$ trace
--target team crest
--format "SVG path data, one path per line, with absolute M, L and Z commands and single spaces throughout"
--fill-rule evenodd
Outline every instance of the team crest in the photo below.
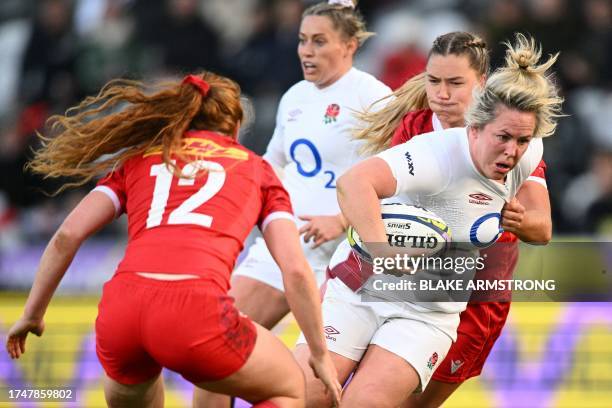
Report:
M 438 354 L 435 352 L 434 352 L 427 362 L 427 366 L 429 369 L 433 369 L 433 368 L 436 364 L 438 360 Z
M 337 104 L 330 104 L 327 108 L 324 117 L 324 124 L 328 124 L 332 122 L 336 122 L 336 119 L 340 112 L 340 106 Z

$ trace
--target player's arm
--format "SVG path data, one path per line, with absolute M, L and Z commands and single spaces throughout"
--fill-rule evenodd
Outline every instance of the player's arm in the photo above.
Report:
M 408 142 L 384 151 L 373 157 L 359 163 L 354 166 L 338 179 L 337 186 L 338 201 L 343 214 L 349 224 L 356 229 L 360 237 L 364 242 L 377 243 L 388 242 L 380 212 L 380 199 L 400 194 L 421 194 L 430 195 L 435 194 L 447 184 L 450 172 L 444 170 L 438 157 L 441 151 L 431 146 L 431 140 L 421 138 L 417 138 Z
M 537 244 L 546 244 L 551 240 L 552 234 L 552 228 L 551 207 L 548 192 L 545 186 L 535 181 L 527 180 L 520 188 L 515 198 L 505 205 L 502 211 L 502 228 L 506 231 L 512 232 L 520 239 L 525 242 Z
M 386 242 L 386 235 L 384 226 L 381 219 L 381 209 L 379 200 L 394 195 L 397 187 L 397 182 L 386 161 L 378 157 L 372 157 L 355 165 L 339 178 L 336 185 L 337 189 L 338 203 L 347 222 L 355 228 L 364 242 Z
M 44 329 L 43 318 L 49 303 L 56 289 L 82 243 L 91 235 L 112 220 L 115 215 L 115 206 L 110 198 L 104 193 L 97 191 L 93 191 L 86 196 L 68 216 L 50 240 L 42 256 L 34 281 L 24 308 L 23 316 L 9 329 L 6 347 L 11 358 L 17 358 L 25 352 L 25 341 L 28 333 L 32 332 L 40 337 Z
M 337 373 L 328 352 L 323 332 L 322 316 L 319 293 L 316 284 L 313 273 L 302 251 L 297 228 L 293 220 L 283 219 L 274 219 L 264 228 L 263 235 L 269 250 L 282 272 L 287 301 L 296 320 L 306 339 L 311 352 L 311 364 L 316 374 L 331 392 L 335 402 L 339 402 L 341 390 L 341 386 L 337 379 Z

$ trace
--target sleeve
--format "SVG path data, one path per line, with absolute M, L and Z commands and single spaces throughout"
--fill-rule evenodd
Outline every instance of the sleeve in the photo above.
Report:
M 546 163 L 542 159 L 536 168 L 527 179 L 528 181 L 532 181 L 536 182 L 540 184 L 544 187 L 547 188 L 546 177 L 546 167 L 547 169 Z
M 288 164 L 284 150 L 284 126 L 282 120 L 284 116 L 285 97 L 284 95 L 279 104 L 279 105 L 276 117 L 276 123 L 274 132 L 265 152 L 264 158 L 275 167 L 283 168 Z
M 125 164 L 120 167 L 112 171 L 99 180 L 96 187 L 91 191 L 98 191 L 107 195 L 113 203 L 115 208 L 115 213 L 117 217 L 125 212 L 126 197 L 125 184 Z
M 520 174 L 524 175 L 520 181 L 521 183 L 533 177 L 533 173 L 537 173 L 542 164 L 543 146 L 542 138 L 533 138 L 527 150 L 519 162 L 518 166 L 520 167 Z
M 389 98 L 384 98 L 392 95 L 392 90 L 382 82 L 372 76 L 369 75 L 360 82 L 359 86 L 364 91 L 359 92 L 360 98 L 361 111 L 371 110 L 375 112 L 383 108 L 391 99 Z
M 388 164 L 397 183 L 395 195 L 416 193 L 426 195 L 432 195 L 442 190 L 449 183 L 450 172 L 444 171 L 438 157 L 427 143 L 431 143 L 430 138 L 418 138 L 405 143 L 391 148 L 376 155 Z
M 268 224 L 275 219 L 288 219 L 294 221 L 293 212 L 289 195 L 282 185 L 271 166 L 265 160 L 261 160 L 262 165 L 261 192 L 262 202 L 261 211 L 258 218 L 258 225 L 262 233 Z

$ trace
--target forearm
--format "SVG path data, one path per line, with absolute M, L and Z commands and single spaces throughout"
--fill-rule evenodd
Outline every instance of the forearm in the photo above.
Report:
M 320 355 L 326 351 L 326 346 L 324 341 L 320 302 L 320 298 L 313 273 L 300 246 L 297 228 L 293 222 L 285 219 L 279 219 L 271 222 L 263 232 L 264 238 L 272 256 L 282 271 L 283 280 L 287 301 L 297 321 L 307 340 L 313 355 Z
M 540 244 L 545 244 L 550 241 L 552 234 L 552 221 L 548 212 L 539 210 L 529 210 L 525 212 L 523 220 L 518 228 L 510 228 L 508 230 L 516 235 L 521 241 L 529 243 Z
M 42 319 L 53 295 L 65 273 L 73 259 L 80 245 L 81 244 L 65 236 L 62 232 L 58 231 L 53 237 L 45 249 L 24 309 L 24 317 L 33 320 L 38 320 Z
M 518 192 L 515 199 L 519 204 L 515 203 L 510 207 L 517 206 L 518 209 L 524 208 L 520 222 L 505 223 L 504 230 L 514 233 L 517 236 L 524 242 L 539 244 L 545 244 L 550 241 L 552 234 L 552 222 L 550 201 L 548 191 L 545 186 L 538 182 L 528 180 L 523 185 Z M 513 213 L 516 218 L 516 207 Z
M 112 220 L 115 215 L 115 208 L 113 202 L 105 193 L 94 191 L 84 197 L 81 201 L 69 215 L 52 238 L 46 248 L 41 259 L 32 288 L 25 306 L 24 317 L 30 319 L 42 319 L 52 296 L 82 243 L 91 235 Z
M 288 303 L 295 318 L 306 339 L 313 356 L 319 356 L 326 352 L 327 348 L 324 337 L 319 293 L 314 278 L 308 266 L 306 264 L 299 272 L 283 274 L 286 297 Z

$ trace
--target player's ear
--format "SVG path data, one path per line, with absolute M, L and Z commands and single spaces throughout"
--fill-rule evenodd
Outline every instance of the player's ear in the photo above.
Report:
M 347 48 L 346 49 L 348 54 L 352 57 L 354 56 L 359 46 L 359 42 L 356 38 L 352 37 L 346 43 Z

